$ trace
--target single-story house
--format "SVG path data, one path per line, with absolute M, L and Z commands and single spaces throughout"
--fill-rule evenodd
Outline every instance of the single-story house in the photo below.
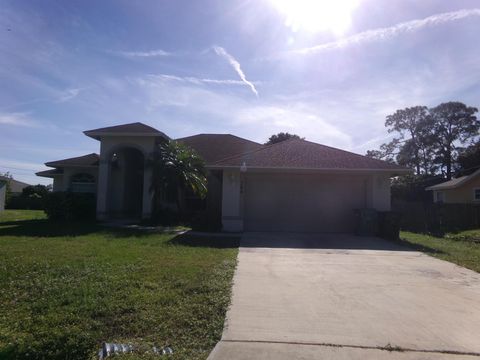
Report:
M 9 184 L 11 195 L 14 196 L 21 195 L 24 188 L 28 186 L 30 186 L 31 185 L 14 179 L 13 178 L 9 178 L 2 176 L 0 176 L 0 180 L 2 180 L 8 182 Z
M 10 188 L 10 192 L 11 196 L 17 196 L 21 195 L 24 188 L 30 185 L 20 181 L 6 177 L 0 175 L 0 211 L 4 211 L 6 204 L 7 183 Z
M 433 191 L 433 198 L 435 203 L 480 203 L 480 169 L 469 175 L 460 177 L 432 186 L 426 188 L 427 191 Z
M 205 161 L 208 174 L 208 193 L 205 207 L 209 217 L 218 218 L 224 231 L 292 231 L 315 232 L 351 232 L 354 227 L 354 208 L 369 208 L 385 211 L 390 210 L 390 178 L 411 171 L 403 167 L 342 150 L 300 139 L 292 139 L 267 146 L 229 134 L 198 134 L 176 140 L 194 149 Z M 53 178 L 53 191 L 97 192 L 97 218 L 101 220 L 122 216 L 149 218 L 152 212 L 151 170 L 145 161 L 158 143 L 171 140 L 163 132 L 141 123 L 128 124 L 85 131 L 85 135 L 100 141 L 100 155 L 93 154 L 45 163 L 53 170 L 41 171 L 37 175 Z

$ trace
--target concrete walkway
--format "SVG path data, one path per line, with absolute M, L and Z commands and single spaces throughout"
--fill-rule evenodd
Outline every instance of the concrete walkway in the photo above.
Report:
M 208 359 L 380 359 L 480 359 L 480 274 L 376 238 L 363 238 L 346 235 L 281 234 L 249 233 L 243 236 L 234 280 L 232 304 L 228 313 L 222 338 Z

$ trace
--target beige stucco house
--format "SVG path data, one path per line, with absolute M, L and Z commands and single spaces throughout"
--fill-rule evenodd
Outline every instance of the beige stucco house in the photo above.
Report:
M 427 191 L 433 191 L 433 198 L 435 203 L 475 203 L 480 204 L 480 170 L 477 171 L 467 176 L 458 177 L 442 183 L 426 188 Z
M 293 139 L 267 146 L 229 134 L 199 134 L 177 140 L 194 149 L 205 161 L 208 172 L 208 193 L 205 207 L 210 218 L 218 219 L 224 231 L 293 231 L 316 232 L 351 232 L 354 226 L 354 209 L 371 208 L 383 211 L 390 211 L 390 178 L 411 171 L 403 167 L 338 149 L 299 139 Z M 85 131 L 85 135 L 100 141 L 100 155 L 94 154 L 45 163 L 54 169 L 37 173 L 37 175 L 53 178 L 53 191 L 97 192 L 97 217 L 101 220 L 125 216 L 150 217 L 152 212 L 151 171 L 146 161 L 149 155 L 159 143 L 171 140 L 166 134 L 142 123 L 129 124 Z

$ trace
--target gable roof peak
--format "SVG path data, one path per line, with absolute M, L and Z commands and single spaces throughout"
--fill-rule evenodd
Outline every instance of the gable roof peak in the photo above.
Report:
M 167 135 L 160 131 L 150 126 L 140 122 L 133 122 L 135 123 L 130 123 L 100 128 L 84 131 L 84 134 L 97 140 L 101 140 L 101 137 L 112 136 L 147 136 L 162 137 L 166 139 L 170 139 Z

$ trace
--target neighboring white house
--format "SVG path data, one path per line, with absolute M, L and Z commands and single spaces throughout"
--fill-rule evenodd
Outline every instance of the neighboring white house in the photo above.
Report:
M 293 139 L 267 146 L 229 134 L 199 134 L 177 140 L 196 150 L 205 161 L 208 172 L 209 188 L 206 211 L 214 217 L 218 216 L 225 231 L 294 231 L 317 232 L 351 232 L 354 226 L 354 209 L 371 208 L 383 211 L 390 211 L 390 177 L 412 172 L 403 167 L 338 149 L 299 139 Z M 86 131 L 86 135 L 100 141 L 100 153 L 46 163 L 54 169 L 37 173 L 37 175 L 54 178 L 53 191 L 80 191 L 97 192 L 97 218 L 102 219 L 125 216 L 150 217 L 152 212 L 151 171 L 146 160 L 157 144 L 171 139 L 163 133 L 142 123 L 129 124 Z

